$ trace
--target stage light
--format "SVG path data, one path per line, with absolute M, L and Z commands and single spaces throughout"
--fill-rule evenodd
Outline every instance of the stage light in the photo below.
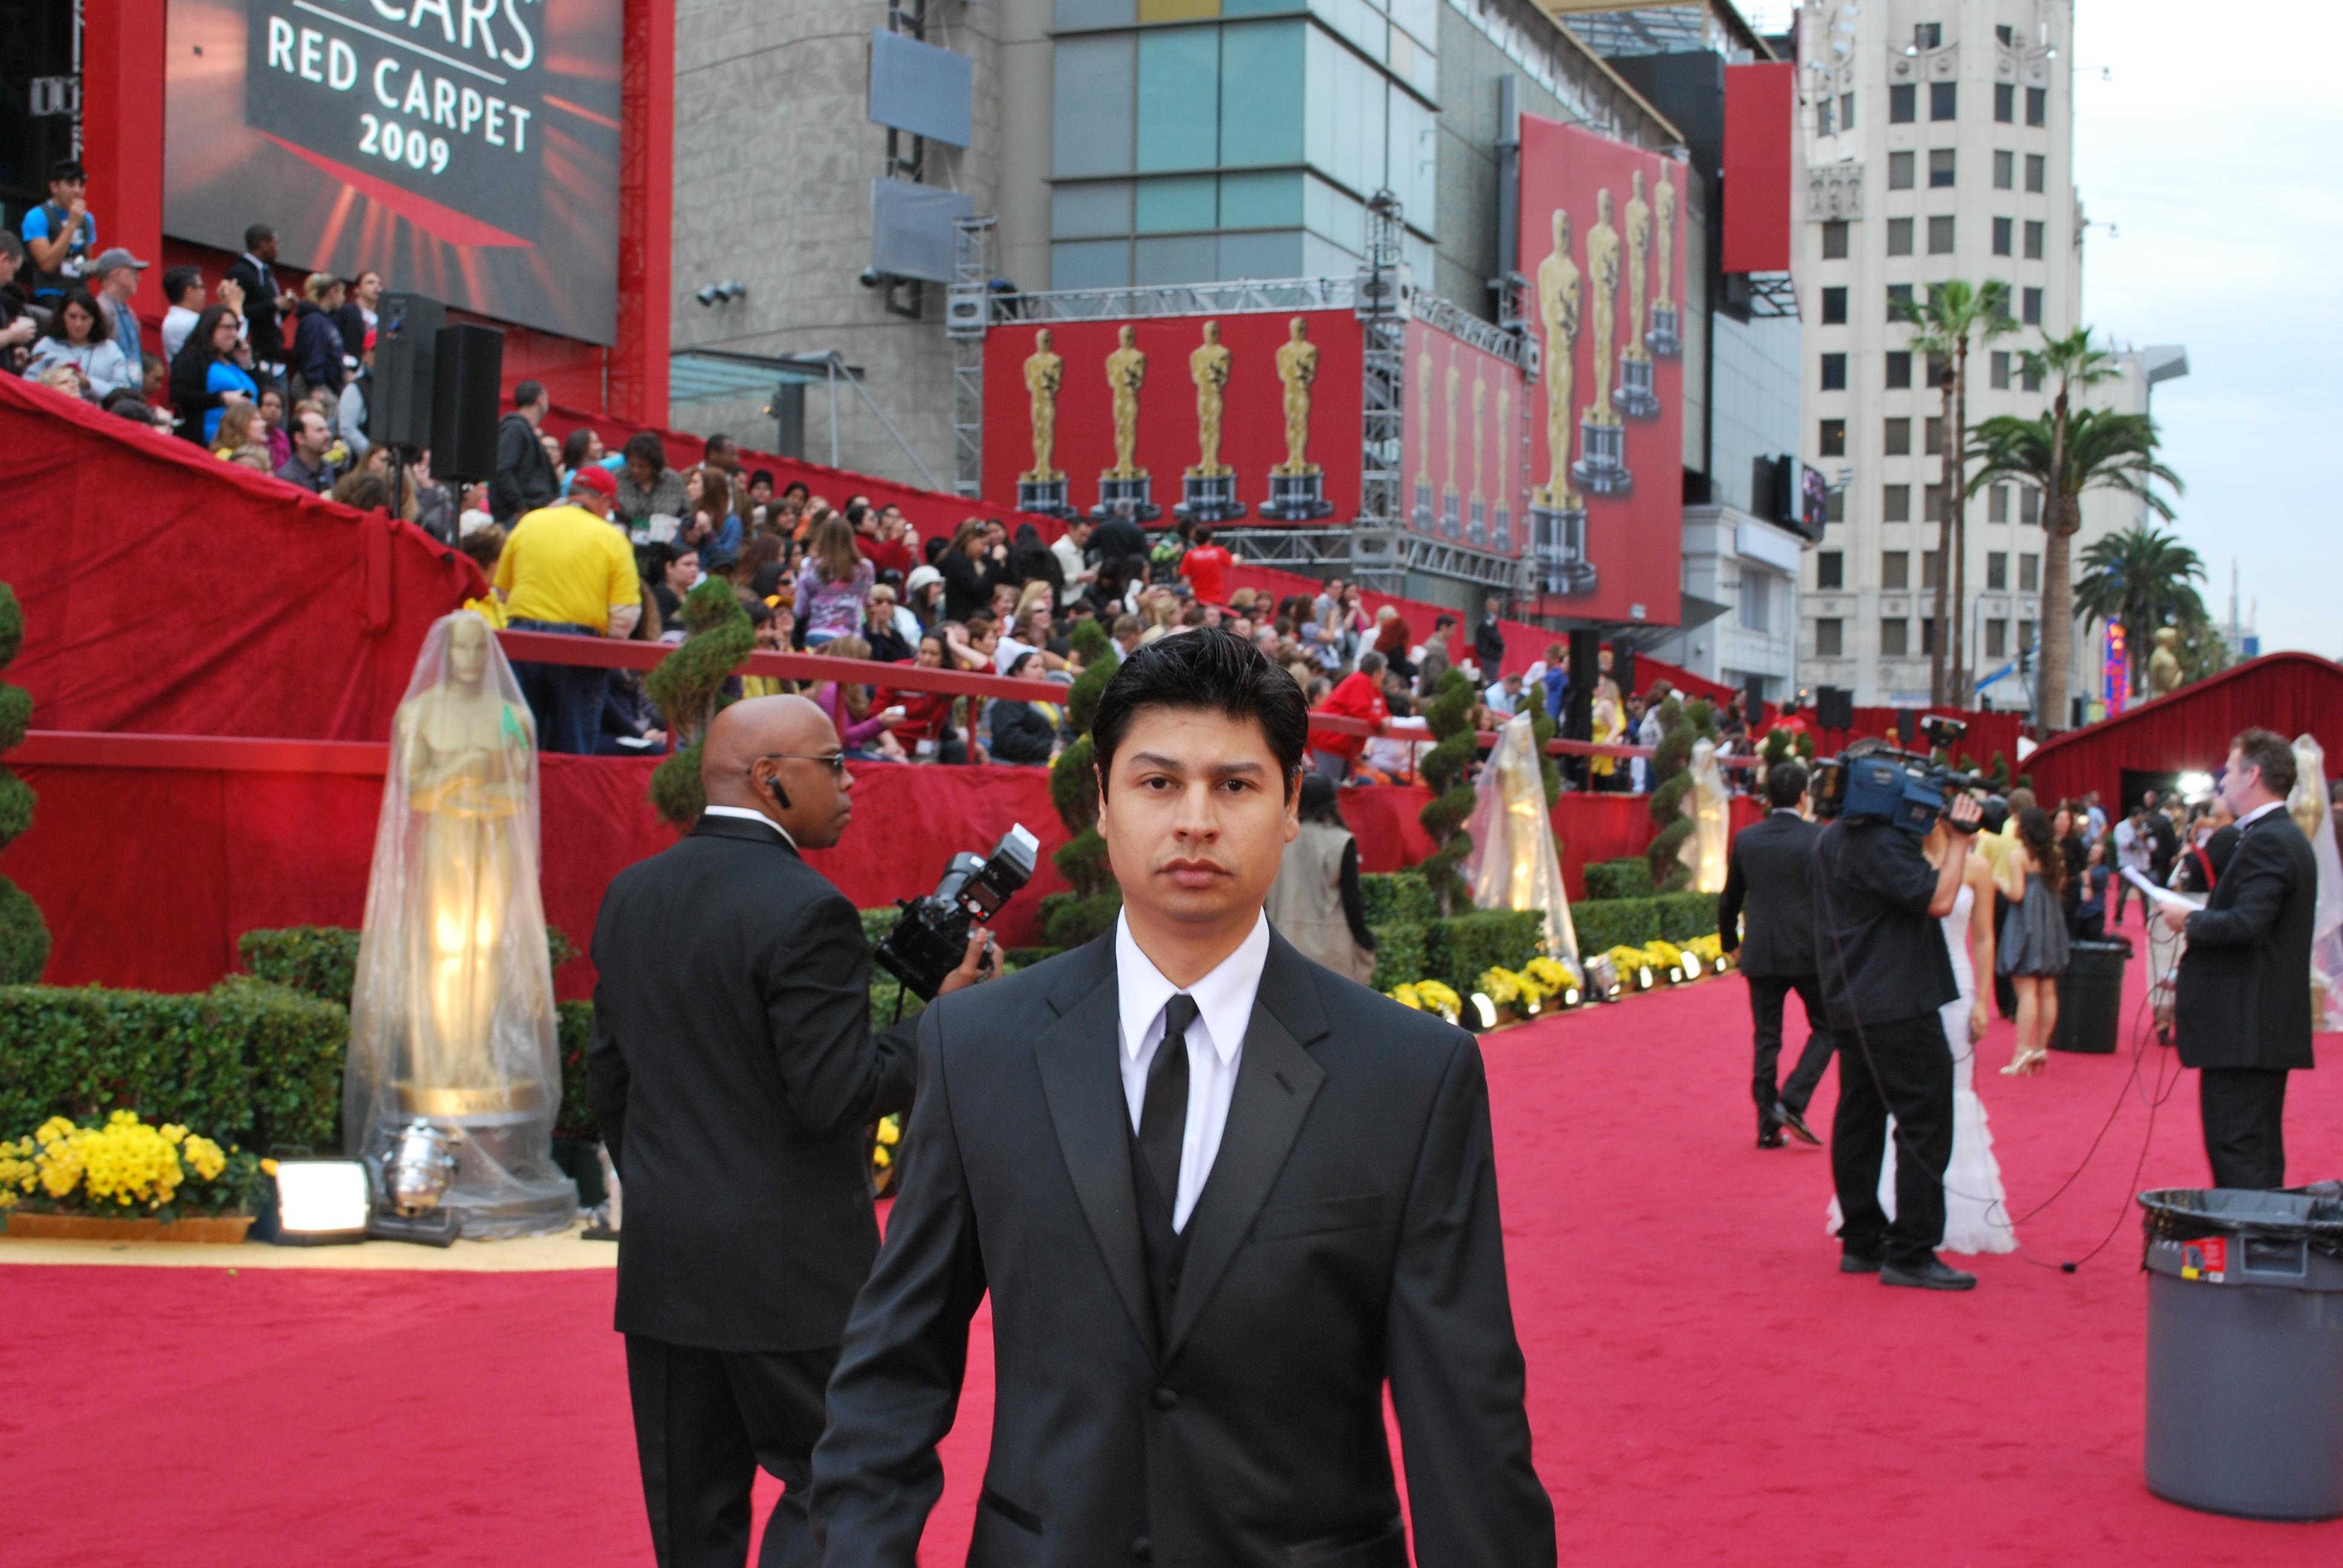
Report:
M 1486 993 L 1475 991 L 1469 999 L 1479 1020 L 1479 1027 L 1483 1030 L 1493 1029 L 1497 1020 L 1496 1010 L 1491 998 Z
M 1713 960 L 1714 970 L 1716 974 L 1721 975 L 1727 971 L 1728 962 L 1725 956 L 1719 955 Z
M 358 1242 L 366 1239 L 369 1207 L 368 1185 L 365 1168 L 359 1161 L 315 1160 L 278 1161 L 271 1177 L 274 1206 L 257 1228 L 265 1241 L 280 1245 L 318 1245 Z
M 1688 981 L 1700 979 L 1701 971 L 1696 955 L 1685 954 L 1682 960 L 1682 968 L 1684 980 Z
M 1621 989 L 1614 962 L 1606 953 L 1584 960 L 1584 973 L 1594 999 L 1606 1001 L 1617 1000 Z
M 2210 795 L 2215 788 L 2215 779 L 2209 772 L 2189 771 L 2179 774 L 2176 781 L 2176 789 L 2186 798 L 2192 799 Z
M 1652 968 L 1647 964 L 1639 964 L 1636 973 L 1638 990 L 1647 990 L 1653 987 L 1655 978 Z

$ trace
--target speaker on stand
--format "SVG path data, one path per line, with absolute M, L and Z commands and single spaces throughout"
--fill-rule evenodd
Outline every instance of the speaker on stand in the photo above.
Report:
M 498 402 L 504 332 L 471 323 L 442 327 L 436 335 L 429 443 L 433 477 L 469 483 L 491 479 L 497 469 Z
M 419 449 L 429 445 L 437 336 L 445 325 L 446 307 L 440 302 L 414 294 L 385 292 L 378 300 L 375 360 L 367 405 L 367 438 L 373 444 Z

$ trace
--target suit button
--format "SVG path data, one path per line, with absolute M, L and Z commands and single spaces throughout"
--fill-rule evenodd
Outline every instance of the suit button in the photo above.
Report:
M 1143 1563 L 1151 1561 L 1152 1550 L 1151 1541 L 1149 1537 L 1142 1535 L 1132 1541 L 1131 1549 L 1132 1556 L 1138 1561 Z
M 1157 1410 L 1168 1412 L 1175 1408 L 1179 1402 L 1179 1396 L 1175 1391 L 1168 1387 L 1157 1387 L 1152 1393 L 1152 1403 Z

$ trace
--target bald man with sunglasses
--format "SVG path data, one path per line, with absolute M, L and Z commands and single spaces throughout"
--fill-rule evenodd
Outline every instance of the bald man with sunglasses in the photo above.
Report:
M 806 1522 L 809 1462 L 849 1312 L 879 1246 L 863 1139 L 869 1122 L 910 1104 L 916 1050 L 911 1024 L 874 1031 L 869 1010 L 870 956 L 855 907 L 800 854 L 837 845 L 851 821 L 853 778 L 831 720 L 803 697 L 742 700 L 717 715 L 702 752 L 706 809 L 690 836 L 614 878 L 601 907 L 591 951 L 598 972 L 588 1093 L 625 1191 L 615 1326 L 623 1335 L 650 1534 L 662 1568 L 744 1563 L 750 1533 L 750 1491 L 759 1467 L 784 1482 L 758 1558 L 766 1568 L 812 1568 L 819 1557 Z M 978 930 L 945 992 L 985 979 L 989 934 Z

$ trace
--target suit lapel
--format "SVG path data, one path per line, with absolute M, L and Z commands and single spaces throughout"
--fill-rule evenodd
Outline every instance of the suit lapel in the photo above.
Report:
M 1129 1150 L 1129 1111 L 1118 1064 L 1118 990 L 1111 938 L 1096 940 L 1049 997 L 1059 1015 L 1035 1042 L 1035 1057 L 1066 1169 L 1112 1282 L 1143 1342 L 1155 1343 L 1154 1313 L 1142 1251 Z
M 1161 1357 L 1167 1362 L 1176 1354 L 1224 1273 L 1230 1268 L 1284 1164 L 1325 1073 L 1303 1047 L 1327 1031 L 1306 961 L 1282 938 L 1272 934 L 1219 1151 L 1185 1231 L 1188 1252 Z

